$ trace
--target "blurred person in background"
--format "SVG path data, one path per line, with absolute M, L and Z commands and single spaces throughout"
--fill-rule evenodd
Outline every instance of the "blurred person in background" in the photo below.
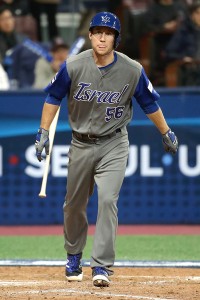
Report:
M 28 14 L 29 10 L 29 1 L 25 0 L 0 0 L 0 7 L 3 6 L 7 6 L 12 12 L 14 16 L 19 16 Z
M 29 0 L 0 0 L 0 7 L 5 5 L 8 9 L 12 11 L 15 21 L 15 30 L 29 37 L 29 38 L 33 40 L 37 40 L 36 23 L 36 21 L 31 14 L 29 4 Z
M 25 38 L 25 36 L 15 31 L 15 20 L 12 11 L 5 6 L 1 6 L 3 7 L 0 7 L 0 61 L 5 69 L 7 71 L 8 66 L 6 60 L 6 56 L 13 51 L 14 47 L 19 44 L 22 43 Z
M 144 25 L 144 33 L 150 34 L 152 38 L 151 63 L 150 79 L 151 79 L 154 85 L 161 86 L 165 85 L 164 78 L 164 72 L 166 64 L 165 55 L 165 50 L 166 46 L 169 42 L 175 32 L 185 17 L 185 5 L 180 3 L 179 1 L 169 0 L 157 0 L 151 5 L 150 5 L 146 13 Z
M 188 7 L 189 17 L 185 19 L 185 20 L 181 25 L 177 31 L 176 31 L 166 49 L 166 56 L 170 61 L 177 60 L 179 61 L 179 85 L 186 86 L 192 86 L 200 84 L 200 0 L 195 2 Z
M 41 14 L 46 14 L 47 18 L 48 26 L 48 30 L 49 40 L 52 40 L 59 35 L 56 20 L 56 16 L 58 8 L 58 4 L 59 5 L 61 1 L 59 0 L 29 0 L 30 10 L 31 13 L 37 23 L 37 33 L 38 39 L 39 41 L 43 41 L 41 18 Z
M 61 64 L 67 59 L 69 50 L 69 46 L 67 44 L 63 43 L 65 42 L 61 39 L 58 38 L 54 40 L 51 50 L 52 57 L 52 61 L 50 62 L 46 60 L 46 59 L 42 57 L 38 59 L 36 63 L 34 72 L 35 74 L 35 80 L 33 86 L 33 88 L 38 89 L 43 89 L 44 85 L 48 85 L 51 81 L 60 68 Z

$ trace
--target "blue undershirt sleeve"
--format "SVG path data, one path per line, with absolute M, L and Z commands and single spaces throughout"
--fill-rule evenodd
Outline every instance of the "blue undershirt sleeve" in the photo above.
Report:
M 52 80 L 44 90 L 48 95 L 47 96 L 44 102 L 55 105 L 60 105 L 63 98 L 68 94 L 71 84 L 71 80 L 67 71 L 66 62 L 64 62 L 61 66 L 60 70 L 57 72 L 55 76 Z
M 144 112 L 146 114 L 150 114 L 156 112 L 159 108 L 157 101 L 160 97 L 160 95 L 156 92 L 146 74 L 143 68 L 142 69 L 141 75 L 136 88 L 135 90 L 134 97 Z

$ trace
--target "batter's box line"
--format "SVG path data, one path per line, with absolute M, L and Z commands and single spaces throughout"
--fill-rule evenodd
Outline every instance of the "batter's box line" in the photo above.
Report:
M 116 260 L 114 264 L 114 267 L 148 267 L 156 267 L 161 268 L 159 267 L 178 268 L 200 268 L 200 261 L 152 261 L 144 260 L 146 261 L 134 260 Z M 65 266 L 66 262 L 67 261 L 61 260 L 24 260 L 19 259 L 15 260 L 0 260 L 0 266 Z M 83 260 L 82 263 L 83 267 L 89 267 L 90 265 L 90 261 L 88 260 Z
M 98 296 L 108 298 L 113 297 L 119 297 L 127 299 L 149 300 L 178 300 L 174 298 L 163 298 L 157 297 L 141 296 L 126 294 L 118 293 L 106 292 L 100 291 L 102 292 L 93 292 L 80 290 L 72 289 L 57 289 L 37 290 L 31 289 L 31 291 L 12 291 L 12 290 L 4 292 L 1 292 L 1 295 L 6 295 L 6 296 L 10 295 L 20 297 L 18 296 L 27 295 L 37 295 L 42 293 L 43 295 L 51 293 L 52 294 L 66 294 L 83 295 Z

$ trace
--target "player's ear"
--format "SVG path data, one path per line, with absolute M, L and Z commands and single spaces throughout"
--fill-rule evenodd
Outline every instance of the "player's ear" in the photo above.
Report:
M 90 32 L 89 30 L 89 38 L 91 41 L 92 34 L 91 30 Z

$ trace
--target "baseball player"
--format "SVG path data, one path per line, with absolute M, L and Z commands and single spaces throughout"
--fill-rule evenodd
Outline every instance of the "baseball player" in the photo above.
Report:
M 92 278 L 94 286 L 109 286 L 110 282 L 109 276 L 113 274 L 112 268 L 115 257 L 115 241 L 118 222 L 117 211 L 117 203 L 121 186 L 125 175 L 129 149 L 128 133 L 126 128 L 132 117 L 132 108 L 133 98 L 135 98 L 148 118 L 153 122 L 160 132 L 165 151 L 175 154 L 178 147 L 178 140 L 167 124 L 158 103 L 159 95 L 154 89 L 143 68 L 140 64 L 121 53 L 115 51 L 120 41 L 120 23 L 118 18 L 110 12 L 99 12 L 92 18 L 89 28 L 89 37 L 92 48 L 70 58 L 63 64 L 53 80 L 45 89 L 47 95 L 43 109 L 40 127 L 36 137 L 36 154 L 39 161 L 43 159 L 41 155 L 44 147 L 47 155 L 49 151 L 49 127 L 63 98 L 67 95 L 68 116 L 72 131 L 72 140 L 68 155 L 69 157 L 67 191 L 63 208 L 64 212 L 64 228 L 65 248 L 67 252 L 66 277 L 69 281 L 81 281 L 83 277 L 81 262 L 82 254 L 86 243 L 88 224 L 86 209 L 89 198 L 93 192 L 94 183 L 97 185 L 98 197 L 98 213 L 91 257 Z

